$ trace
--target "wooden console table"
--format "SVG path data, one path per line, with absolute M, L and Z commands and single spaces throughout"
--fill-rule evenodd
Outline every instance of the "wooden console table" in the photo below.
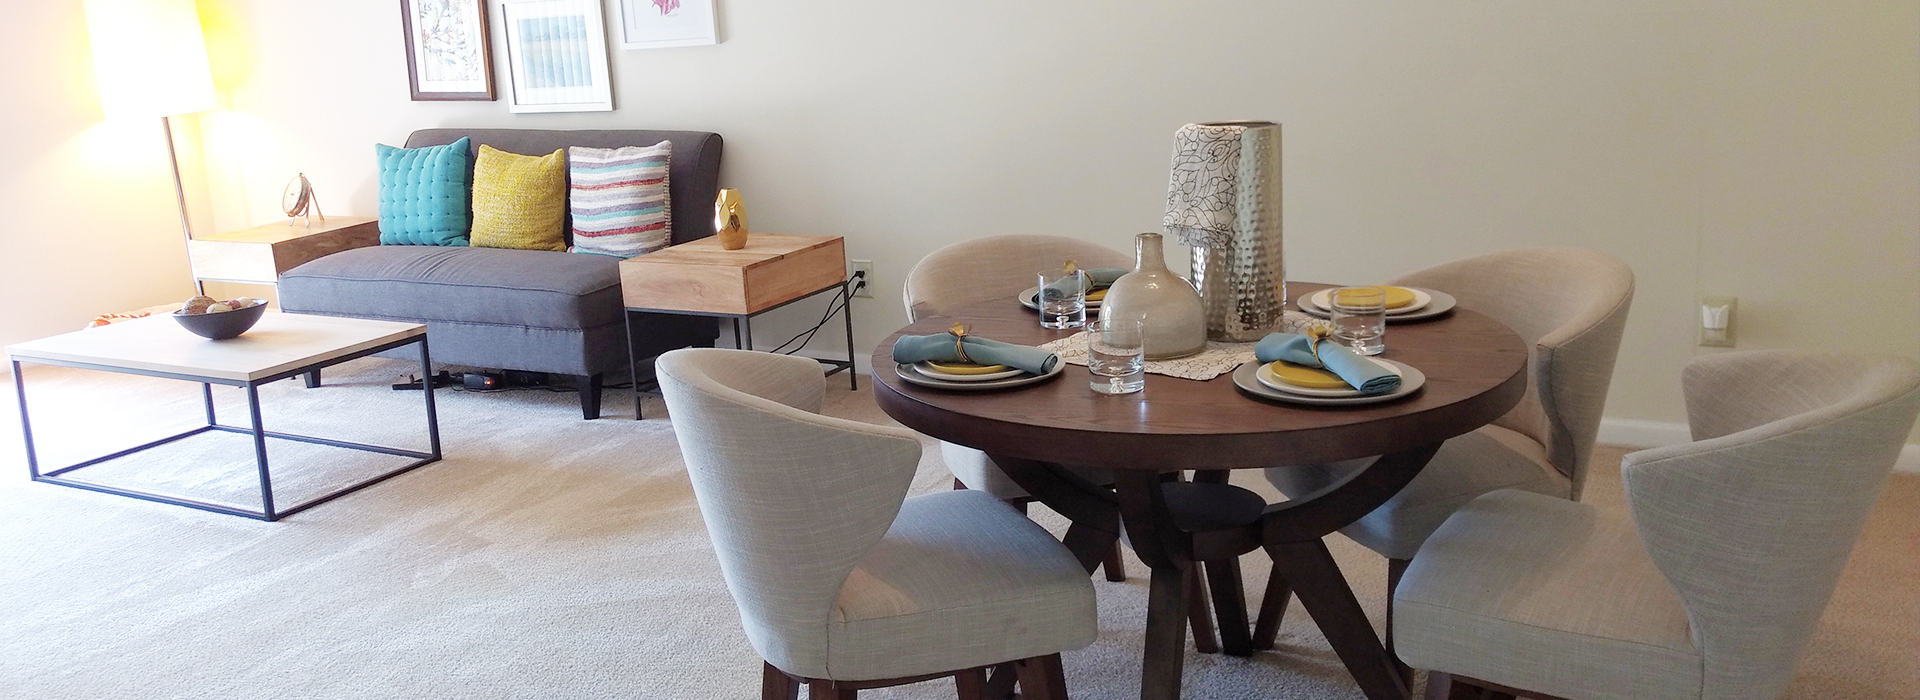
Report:
M 848 372 L 851 387 L 857 390 L 850 309 L 850 296 L 843 237 L 753 233 L 742 250 L 724 250 L 715 235 L 621 261 L 620 267 L 623 296 L 627 314 L 629 348 L 633 347 L 631 314 L 645 312 L 732 319 L 737 348 L 752 349 L 751 317 L 825 292 L 839 290 L 849 295 L 848 309 L 842 311 L 848 348 L 846 360 L 818 359 L 833 368 L 826 373 Z M 640 358 L 629 358 L 634 372 L 635 417 L 639 419 L 643 392 L 637 379 Z

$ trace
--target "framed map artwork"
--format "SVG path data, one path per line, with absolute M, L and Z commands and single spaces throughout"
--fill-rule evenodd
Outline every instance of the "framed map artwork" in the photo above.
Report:
M 405 35 L 411 96 L 413 101 L 464 100 L 490 101 L 495 99 L 486 8 L 483 0 L 400 0 Z

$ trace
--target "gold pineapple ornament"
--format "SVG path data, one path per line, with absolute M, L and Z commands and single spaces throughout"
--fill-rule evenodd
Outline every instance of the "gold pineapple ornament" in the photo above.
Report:
M 737 190 L 732 188 L 720 189 L 715 205 L 714 223 L 722 248 L 728 250 L 738 250 L 745 247 L 749 231 L 747 213 L 743 198 Z

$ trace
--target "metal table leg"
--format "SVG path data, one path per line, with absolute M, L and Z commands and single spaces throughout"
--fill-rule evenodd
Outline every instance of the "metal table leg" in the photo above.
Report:
M 848 364 L 846 370 L 849 377 L 850 390 L 858 391 L 857 374 L 854 367 L 855 356 L 851 310 L 852 291 L 850 286 L 842 286 L 846 291 L 847 302 L 841 312 L 843 317 L 846 333 L 847 360 Z M 851 285 L 853 281 L 849 280 L 845 285 Z
M 249 382 L 246 387 L 251 423 L 251 432 L 253 439 L 262 500 L 262 511 L 265 520 L 274 521 L 278 519 L 273 498 L 266 446 L 266 438 L 260 409 L 257 384 Z M 425 382 L 430 388 L 431 378 L 425 377 Z

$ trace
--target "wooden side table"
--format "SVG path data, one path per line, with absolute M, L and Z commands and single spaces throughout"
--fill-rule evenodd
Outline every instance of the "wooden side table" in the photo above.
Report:
M 188 241 L 188 251 L 196 281 L 275 285 L 280 273 L 315 259 L 340 251 L 380 244 L 377 218 L 333 216 L 311 225 L 292 224 L 282 221 L 230 232 L 194 237 Z
M 629 348 L 633 347 L 632 314 L 641 312 L 731 318 L 737 347 L 752 349 L 751 317 L 829 291 L 840 290 L 849 296 L 849 306 L 842 311 L 847 341 L 847 359 L 818 359 L 832 368 L 826 375 L 846 371 L 852 388 L 857 390 L 849 290 L 843 237 L 753 233 L 742 250 L 724 250 L 715 235 L 621 261 L 620 266 L 623 296 L 627 314 Z M 643 392 L 637 379 L 638 357 L 631 357 L 634 382 L 635 414 L 638 420 Z

